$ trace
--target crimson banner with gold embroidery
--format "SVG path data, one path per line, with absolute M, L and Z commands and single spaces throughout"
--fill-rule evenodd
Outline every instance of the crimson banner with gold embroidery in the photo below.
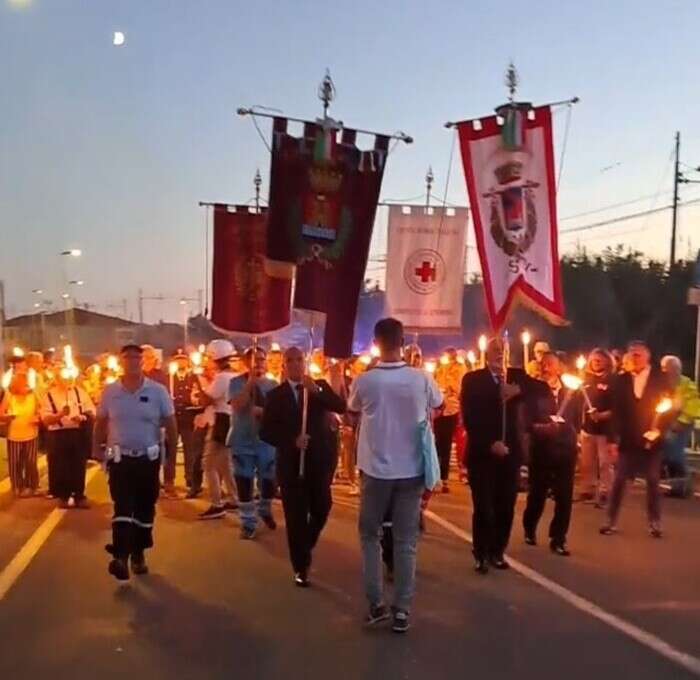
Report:
M 226 332 L 260 335 L 279 330 L 289 325 L 291 312 L 291 280 L 272 277 L 265 270 L 267 227 L 267 213 L 264 208 L 257 212 L 247 206 L 230 206 L 218 204 L 214 208 L 214 237 L 212 291 L 212 324 L 218 329 Z
M 374 220 L 388 149 L 388 136 L 375 136 L 373 149 L 362 150 L 356 145 L 356 131 L 339 127 L 331 120 L 305 124 L 302 136 L 296 137 L 287 132 L 287 119 L 276 118 L 274 122 L 270 184 L 267 246 L 268 270 L 273 276 L 295 278 L 294 308 L 325 314 L 324 352 L 328 357 L 345 358 L 351 356 L 354 326 L 359 296 L 363 284 Z
M 521 303 L 539 313 L 556 326 L 564 324 L 564 307 L 558 250 L 558 234 L 551 112 L 549 107 L 532 108 L 528 105 L 513 104 L 500 107 L 496 112 L 500 115 L 478 120 L 461 122 L 458 126 L 463 162 L 481 264 L 488 311 L 494 332 L 503 327 L 516 304 Z

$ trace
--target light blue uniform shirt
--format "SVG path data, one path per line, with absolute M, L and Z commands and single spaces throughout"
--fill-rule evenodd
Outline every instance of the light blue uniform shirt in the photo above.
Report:
M 274 452 L 274 448 L 259 439 L 258 432 L 259 426 L 257 420 L 252 414 L 251 410 L 239 411 L 232 409 L 232 432 L 230 442 L 233 452 L 254 455 L 263 447 Z M 242 375 L 230 380 L 228 396 L 229 401 L 240 394 L 248 382 L 248 375 Z M 273 389 L 279 385 L 276 381 L 263 377 L 257 381 L 257 386 L 264 397 Z
M 120 380 L 106 387 L 97 410 L 97 418 L 108 418 L 107 446 L 118 445 L 123 448 L 139 451 L 161 443 L 161 427 L 163 419 L 174 415 L 174 406 L 171 398 L 164 386 L 145 377 L 142 387 L 134 393 L 127 391 Z

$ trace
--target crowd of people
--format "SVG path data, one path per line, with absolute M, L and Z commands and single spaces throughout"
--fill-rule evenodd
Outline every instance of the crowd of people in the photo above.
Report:
M 473 551 L 477 573 L 508 569 L 506 551 L 511 535 L 517 494 L 525 485 L 527 497 L 522 523 L 525 543 L 537 546 L 539 524 L 548 498 L 555 506 L 547 537 L 553 555 L 570 556 L 567 539 L 574 500 L 605 510 L 600 534 L 615 534 L 627 481 L 639 475 L 645 477 L 650 536 L 662 538 L 660 480 L 665 470 L 668 496 L 686 497 L 693 489 L 685 455 L 700 408 L 697 384 L 683 374 L 679 357 L 665 355 L 657 365 L 644 341 L 632 341 L 624 353 L 595 348 L 585 361 L 571 361 L 542 342 L 534 344 L 534 358 L 522 368 L 512 366 L 508 343 L 494 336 L 483 349 L 481 360 L 457 348 L 447 348 L 437 360 L 424 360 L 418 344 L 405 344 L 402 325 L 392 318 L 377 322 L 373 352 L 343 361 L 327 360 L 318 349 L 308 356 L 298 348 L 254 345 L 242 351 L 223 338 L 187 353 L 180 350 L 166 361 L 153 346 L 126 345 L 118 356 L 104 354 L 81 372 L 68 346 L 59 360 L 36 352 L 15 351 L 2 381 L 0 433 L 6 437 L 9 475 L 13 493 L 19 498 L 39 494 L 38 451 L 47 453 L 48 489 L 41 494 L 56 499 L 61 508 L 89 508 L 85 492 L 86 463 L 90 457 L 105 463 L 114 505 L 109 572 L 120 580 L 148 572 L 144 551 L 152 546 L 157 498 L 180 499 L 176 481 L 176 463 L 180 442 L 184 460 L 186 498 L 196 499 L 206 491 L 209 505 L 198 517 L 212 521 L 237 512 L 242 540 L 253 540 L 261 527 L 276 530 L 272 499 L 281 497 L 295 585 L 308 588 L 313 551 L 331 511 L 333 482 L 347 483 L 350 495 L 360 495 L 359 528 L 369 626 L 391 619 L 395 632 L 407 631 L 415 585 L 416 551 L 423 513 L 432 493 L 449 493 L 451 464 L 456 461 L 459 480 L 470 487 L 473 509 Z M 426 490 L 425 456 L 417 435 L 421 427 L 433 432 L 440 483 Z M 385 606 L 382 563 L 395 588 L 392 608 Z

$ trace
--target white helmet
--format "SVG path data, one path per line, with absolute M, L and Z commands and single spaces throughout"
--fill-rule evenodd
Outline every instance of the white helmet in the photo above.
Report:
M 215 361 L 223 360 L 232 356 L 235 354 L 235 349 L 230 341 L 223 339 L 215 339 L 209 343 L 206 350 L 208 355 Z

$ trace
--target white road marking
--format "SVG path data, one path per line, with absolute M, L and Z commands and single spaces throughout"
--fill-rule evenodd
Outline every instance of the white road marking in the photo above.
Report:
M 522 563 L 507 556 L 512 569 L 518 573 L 579 610 L 597 619 L 670 661 L 682 667 L 700 678 L 700 658 L 684 652 L 645 630 L 603 609 L 594 603 L 553 581 Z M 470 544 L 473 542 L 470 534 L 430 510 L 425 510 L 424 516 L 452 534 Z M 358 509 L 357 505 L 343 500 L 339 501 L 334 498 L 334 503 L 349 508 Z
M 508 561 L 513 570 L 565 601 L 579 610 L 599 620 L 655 652 L 670 661 L 684 668 L 700 678 L 700 658 L 694 656 L 677 649 L 660 638 L 613 614 L 555 582 L 513 558 L 508 557 Z M 461 539 L 471 544 L 473 539 L 468 533 L 428 509 L 423 515 Z
M 41 524 L 0 574 L 0 600 L 1 602 L 26 569 L 63 518 L 67 511 L 56 507 Z M 100 468 L 93 467 L 88 470 L 86 477 L 86 485 L 90 482 Z

